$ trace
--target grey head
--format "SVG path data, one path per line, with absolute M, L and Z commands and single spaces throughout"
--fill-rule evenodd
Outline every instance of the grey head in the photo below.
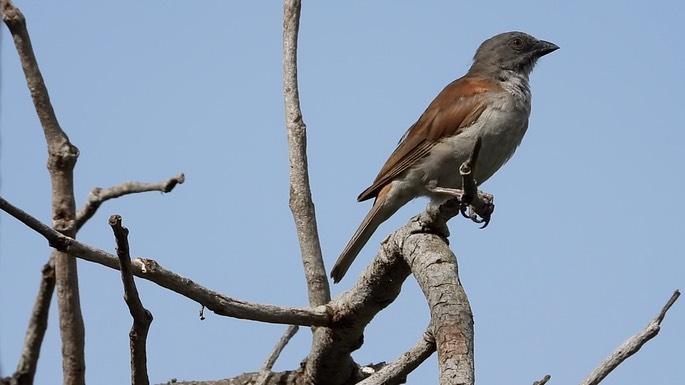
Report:
M 501 76 L 503 71 L 513 71 L 526 76 L 530 74 L 538 59 L 558 49 L 558 46 L 548 41 L 539 40 L 532 36 L 522 32 L 513 31 L 499 34 L 483 42 L 475 53 L 473 65 L 469 71 L 470 74 L 482 74 L 494 76 Z

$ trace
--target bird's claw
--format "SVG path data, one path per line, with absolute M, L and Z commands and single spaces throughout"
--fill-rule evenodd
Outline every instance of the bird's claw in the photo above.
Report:
M 480 228 L 482 229 L 488 226 L 490 222 L 492 213 L 494 212 L 494 197 L 490 194 L 479 191 L 478 194 L 478 198 L 469 204 L 461 203 L 460 210 L 462 216 L 471 220 L 476 223 L 483 224 Z

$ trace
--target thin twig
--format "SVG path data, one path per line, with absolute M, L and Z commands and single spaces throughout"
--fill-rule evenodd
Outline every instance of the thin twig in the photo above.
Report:
M 147 371 L 147 363 L 146 342 L 148 333 L 153 317 L 150 311 L 144 307 L 137 290 L 131 269 L 131 261 L 128 240 L 128 229 L 122 226 L 122 218 L 118 215 L 112 215 L 109 219 L 109 223 L 112 228 L 116 242 L 116 251 L 120 264 L 120 269 L 124 290 L 124 299 L 133 318 L 133 324 L 129 333 L 131 357 L 131 380 L 133 385 L 149 385 L 149 379 Z
M 330 302 L 330 291 L 323 259 L 317 227 L 315 209 L 312 199 L 308 171 L 306 126 L 303 119 L 300 107 L 297 73 L 297 50 L 299 23 L 301 4 L 300 0 L 285 0 L 284 5 L 283 44 L 283 72 L 285 115 L 288 143 L 288 148 L 290 168 L 290 198 L 289 203 L 296 227 L 307 286 L 310 306 L 319 306 Z
M 296 325 L 289 325 L 282 337 L 279 340 L 262 367 L 260 373 L 255 381 L 254 385 L 265 385 L 271 375 L 273 366 L 283 350 L 290 340 L 297 332 L 300 328 Z
M 44 224 L 24 211 L 10 203 L 2 197 L 0 195 L 0 209 L 6 212 L 24 224 L 44 237 L 50 242 L 56 241 L 61 238 L 61 234 L 50 227 Z
M 657 315 L 645 328 L 624 342 L 606 359 L 586 378 L 579 385 L 595 385 L 599 383 L 612 371 L 628 358 L 634 354 L 647 342 L 658 334 L 660 330 L 660 325 L 664 318 L 667 312 L 678 298 L 681 295 L 678 289 L 672 295 L 666 304 Z
M 183 172 L 166 180 L 154 183 L 137 182 L 133 181 L 125 182 L 118 185 L 107 188 L 94 188 L 89 194 L 86 202 L 82 208 L 77 211 L 76 216 L 76 226 L 78 230 L 94 215 L 99 207 L 106 201 L 126 195 L 130 194 L 155 191 L 159 191 L 164 193 L 168 193 L 172 191 L 176 185 L 184 183 L 185 177 Z
M 533 385 L 545 385 L 551 378 L 551 376 L 549 375 L 545 375 L 542 380 L 533 382 Z
M 422 334 L 422 338 L 418 341 L 416 345 L 393 362 L 385 366 L 361 382 L 356 385 L 377 385 L 403 383 L 406 376 L 415 369 L 436 351 L 435 339 L 431 333 L 428 331 Z
M 314 308 L 293 308 L 271 305 L 251 303 L 235 299 L 209 289 L 175 273 L 165 269 L 153 260 L 137 258 L 132 262 L 132 273 L 136 276 L 148 280 L 197 302 L 219 315 L 272 323 L 287 324 L 295 324 L 303 326 L 323 326 L 330 324 L 330 316 L 326 307 L 322 306 Z M 50 246 L 84 260 L 97 263 L 115 269 L 119 270 L 119 259 L 111 254 L 61 234 L 0 197 L 0 209 L 8 213 L 46 238 Z
M 55 286 L 55 282 L 54 261 L 52 259 L 42 268 L 42 278 L 37 296 L 26 333 L 22 354 L 16 370 L 12 377 L 13 383 L 20 384 L 32 384 L 36 372 L 40 349 L 48 324 L 48 318 L 50 306 Z

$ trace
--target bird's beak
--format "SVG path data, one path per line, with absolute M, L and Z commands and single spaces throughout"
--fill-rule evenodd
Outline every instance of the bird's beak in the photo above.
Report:
M 541 40 L 539 40 L 536 45 L 535 43 L 534 51 L 535 55 L 539 58 L 550 53 L 559 49 L 560 47 L 553 43 L 547 41 Z

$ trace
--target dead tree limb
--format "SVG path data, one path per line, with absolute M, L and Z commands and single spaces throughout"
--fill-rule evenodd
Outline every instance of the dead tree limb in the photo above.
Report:
M 283 350 L 290 340 L 297 332 L 300 328 L 296 325 L 290 325 L 285 332 L 276 345 L 264 364 L 259 374 L 259 375 L 255 381 L 254 385 L 266 385 L 268 380 L 272 373 L 273 366 Z
M 118 215 L 112 215 L 109 219 L 109 223 L 113 231 L 116 242 L 116 252 L 119 259 L 121 276 L 124 290 L 124 299 L 128 307 L 133 320 L 133 324 L 129 334 L 131 358 L 131 380 L 133 385 L 149 385 L 149 380 L 147 369 L 147 352 L 146 345 L 148 332 L 153 319 L 151 312 L 143 306 L 133 276 L 131 269 L 131 261 L 128 240 L 128 229 L 122 226 L 122 218 Z
M 436 351 L 436 347 L 434 338 L 430 332 L 425 332 L 415 346 L 405 353 L 392 363 L 386 365 L 366 379 L 356 385 L 376 385 L 397 384 L 406 382 L 406 376 L 414 370 Z
M 312 199 L 308 172 L 306 126 L 303 119 L 300 107 L 297 73 L 297 51 L 299 24 L 301 5 L 300 0 L 285 0 L 284 5 L 283 44 L 283 71 L 285 116 L 287 132 L 290 169 L 290 208 L 293 215 L 296 227 L 308 290 L 309 302 L 312 307 L 322 305 L 330 301 L 330 290 L 322 254 L 317 227 L 315 209 Z
M 40 348 L 42 344 L 48 324 L 48 318 L 49 310 L 55 286 L 54 260 L 50 260 L 42 269 L 42 277 L 36 300 L 34 304 L 26 333 L 25 339 L 20 359 L 15 372 L 10 378 L 3 379 L 0 382 L 19 385 L 28 385 L 33 384 L 40 353 Z
M 241 301 L 211 290 L 175 273 L 165 269 L 152 259 L 135 258 L 132 262 L 132 271 L 135 276 L 148 280 L 197 302 L 219 315 L 271 323 L 290 324 L 305 326 L 321 326 L 330 324 L 329 308 L 325 306 L 313 308 L 292 308 L 280 306 L 252 303 Z M 75 240 L 60 233 L 0 197 L 0 208 L 46 238 L 50 246 L 58 250 L 85 260 L 103 265 L 113 269 L 119 269 L 119 261 L 117 257 L 102 250 Z
M 14 41 L 31 96 L 46 139 L 48 152 L 48 166 L 52 187 L 52 224 L 55 229 L 65 235 L 73 238 L 76 233 L 74 192 L 73 185 L 73 172 L 79 153 L 59 124 L 50 100 L 48 91 L 38 66 L 26 25 L 25 17 L 11 1 L 3 0 L 1 4 L 3 20 L 9 29 Z M 63 383 L 71 385 L 85 385 L 85 329 L 81 311 L 76 260 L 73 256 L 60 252 L 56 252 L 52 255 L 55 262 L 55 271 L 60 334 L 62 343 L 62 351 Z
M 442 237 L 430 234 L 418 234 L 407 239 L 404 245 L 405 255 L 415 277 L 428 301 L 431 317 L 431 327 L 436 343 L 438 355 L 438 364 L 440 371 L 440 384 L 474 384 L 475 378 L 473 316 L 467 296 L 458 277 L 456 258 Z
M 76 216 L 76 226 L 78 231 L 96 212 L 98 208 L 106 201 L 126 195 L 145 192 L 158 191 L 165 193 L 169 193 L 174 189 L 176 185 L 184 183 L 185 179 L 185 175 L 182 173 L 163 181 L 152 183 L 129 181 L 107 188 L 95 188 L 90 191 L 86 202 L 82 208 L 77 211 Z
M 667 312 L 678 298 L 681 295 L 678 289 L 672 295 L 666 304 L 656 316 L 645 328 L 624 342 L 606 359 L 586 378 L 579 385 L 594 385 L 598 384 L 612 371 L 628 358 L 634 354 L 647 342 L 658 334 L 660 330 L 660 325 L 664 318 Z

